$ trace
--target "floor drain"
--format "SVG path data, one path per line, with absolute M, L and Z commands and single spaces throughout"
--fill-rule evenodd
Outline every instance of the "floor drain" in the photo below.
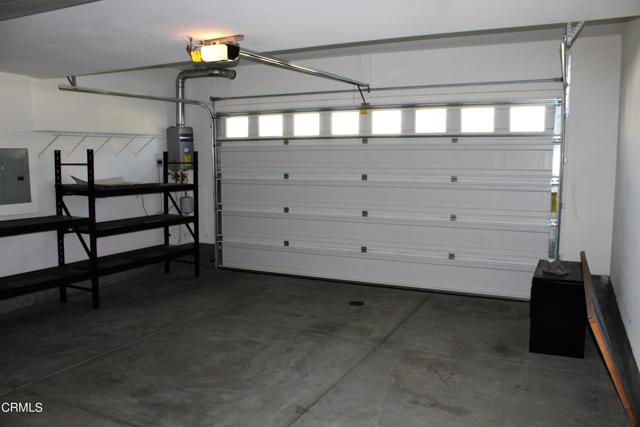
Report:
M 349 305 L 354 306 L 363 306 L 365 303 L 362 301 L 353 300 L 355 301 L 349 301 Z

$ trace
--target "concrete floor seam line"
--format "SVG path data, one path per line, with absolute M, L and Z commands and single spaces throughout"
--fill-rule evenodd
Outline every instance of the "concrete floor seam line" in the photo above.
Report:
M 398 321 L 390 331 L 389 333 L 385 335 L 381 341 L 377 343 L 374 347 L 361 358 L 350 368 L 335 382 L 331 385 L 316 399 L 295 417 L 286 427 L 291 427 L 301 418 L 314 406 L 349 375 L 352 372 L 374 353 L 381 348 L 384 342 L 421 308 L 424 306 L 427 301 L 431 298 L 433 294 L 428 294 L 423 301 L 419 304 L 403 318 Z
M 119 425 L 131 427 L 143 427 L 143 426 L 136 424 L 131 423 L 123 420 L 117 419 L 109 415 L 101 413 L 78 404 L 70 402 L 54 397 L 49 396 L 33 391 L 25 391 L 22 393 L 26 393 L 37 397 L 49 399 L 49 400 L 76 408 L 93 415 L 97 416 L 115 423 Z
M 426 295 L 426 296 L 422 302 L 416 306 L 416 308 L 408 313 L 405 317 L 398 321 L 398 323 L 391 329 L 389 333 L 385 335 L 377 347 L 381 347 L 387 340 L 393 334 L 428 302 L 435 294 L 431 293 Z
M 38 382 L 69 371 L 75 368 L 88 364 L 97 360 L 108 356 L 118 351 L 129 347 L 133 347 L 139 343 L 166 331 L 180 326 L 186 323 L 197 319 L 205 315 L 207 313 L 201 313 L 192 318 L 185 319 L 176 323 L 159 329 L 155 331 L 141 336 L 110 349 L 99 354 L 48 374 L 38 377 L 16 387 L 11 391 L 13 392 L 23 390 L 32 385 Z

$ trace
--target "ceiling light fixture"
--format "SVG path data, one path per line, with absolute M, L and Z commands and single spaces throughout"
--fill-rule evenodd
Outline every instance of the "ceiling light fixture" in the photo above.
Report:
M 188 54 L 192 62 L 197 65 L 202 64 L 220 63 L 226 67 L 235 65 L 239 59 L 240 49 L 238 42 L 244 39 L 244 35 L 235 35 L 233 36 L 204 40 L 194 40 L 189 37 L 186 49 Z

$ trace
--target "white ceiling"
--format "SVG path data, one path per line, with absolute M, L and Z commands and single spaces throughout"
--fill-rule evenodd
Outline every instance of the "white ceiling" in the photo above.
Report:
M 536 26 L 580 20 L 598 20 L 640 15 L 640 0 L 395 0 L 332 0 L 314 1 L 292 0 L 189 0 L 103 0 L 98 2 L 0 22 L 0 71 L 31 75 L 37 77 L 55 77 L 109 71 L 185 61 L 184 39 L 189 36 L 206 38 L 241 33 L 245 34 L 244 47 L 259 51 L 277 51 L 346 43 L 475 31 Z
M 99 0 L 0 0 L 0 20 L 12 19 L 16 18 L 70 7 Z

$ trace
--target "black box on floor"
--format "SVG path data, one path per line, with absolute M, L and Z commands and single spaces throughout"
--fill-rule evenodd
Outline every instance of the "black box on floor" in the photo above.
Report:
M 580 263 L 563 261 L 564 265 L 570 270 L 569 274 L 562 276 L 545 273 L 544 269 L 548 261 L 540 259 L 532 280 L 530 314 L 530 330 L 529 351 L 532 352 L 580 358 L 584 357 L 585 336 L 587 323 L 586 306 L 583 281 Z

